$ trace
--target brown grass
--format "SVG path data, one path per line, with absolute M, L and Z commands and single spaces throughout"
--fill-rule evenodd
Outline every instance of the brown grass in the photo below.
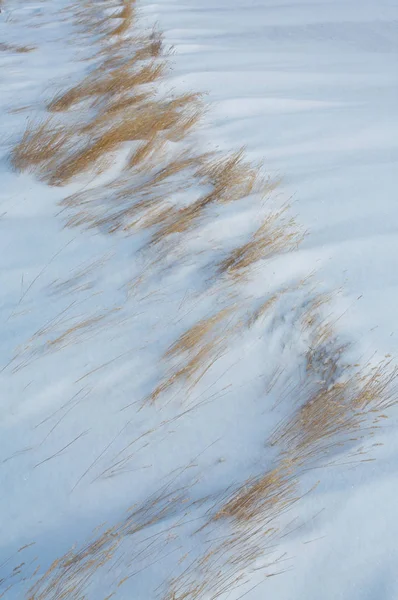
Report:
M 1 43 L 0 44 L 0 51 L 9 52 L 24 53 L 28 53 L 34 50 L 36 48 L 33 46 L 26 46 L 28 45 L 21 46 L 13 44 Z
M 260 519 L 262 523 L 269 523 L 275 519 L 289 506 L 296 500 L 297 488 L 297 481 L 292 466 L 287 462 L 282 461 L 279 465 L 264 475 L 249 480 L 230 497 L 227 502 L 220 507 L 218 511 L 214 514 L 213 519 L 217 520 L 225 518 L 232 519 L 241 522 L 247 522 Z
M 183 488 L 172 493 L 165 490 L 148 498 L 145 504 L 132 509 L 128 515 L 119 525 L 106 529 L 100 533 L 94 532 L 94 537 L 79 549 L 72 548 L 60 558 L 55 560 L 30 589 L 27 596 L 27 600 L 81 600 L 85 595 L 98 571 L 108 563 L 124 545 L 128 544 L 130 560 L 150 551 L 151 545 L 153 553 L 153 536 L 141 543 L 137 550 L 134 546 L 134 535 L 145 529 L 166 520 L 184 505 L 186 510 L 186 492 Z M 115 592 L 128 579 L 120 578 L 114 582 Z M 167 535 L 162 535 L 159 541 L 162 546 L 167 545 Z
M 49 110 L 55 112 L 64 111 L 69 109 L 74 105 L 88 99 L 105 101 L 108 96 L 114 96 L 130 90 L 134 90 L 138 86 L 155 82 L 164 73 L 167 63 L 154 61 L 143 65 L 137 68 L 135 55 L 133 58 L 128 60 L 125 64 L 112 70 L 108 70 L 102 71 L 102 65 L 79 84 L 75 86 L 66 92 L 60 94 L 53 99 L 48 106 Z
M 118 180 L 105 189 L 105 200 L 99 198 L 95 191 L 91 191 L 75 194 L 66 198 L 62 204 L 73 210 L 74 214 L 67 222 L 68 226 L 100 227 L 110 232 L 122 231 L 129 232 L 135 229 L 152 227 L 163 221 L 163 213 L 168 211 L 167 197 L 179 191 L 188 189 L 188 185 L 193 185 L 194 181 L 191 171 L 196 169 L 207 159 L 207 155 L 191 155 L 190 151 L 185 151 L 173 158 L 166 160 L 165 166 L 157 167 L 157 162 L 165 162 L 161 152 L 164 146 L 164 141 L 156 136 L 141 145 L 131 156 L 128 167 L 146 175 L 146 181 L 140 184 L 132 182 L 132 172 L 128 171 L 123 182 Z M 108 200 L 108 195 L 114 201 Z
M 115 115 L 106 113 L 101 116 L 102 126 L 97 122 L 96 133 L 89 142 L 55 166 L 49 165 L 53 169 L 48 181 L 53 185 L 62 185 L 77 175 L 94 167 L 96 171 L 100 171 L 109 161 L 110 157 L 123 143 L 144 140 L 152 146 L 142 154 L 143 159 L 159 141 L 156 136 L 164 132 L 167 140 L 170 131 L 172 136 L 175 129 L 183 127 L 186 131 L 190 124 L 186 121 L 185 116 L 170 104 L 152 103 L 148 102 L 131 111 L 124 110 L 122 115 L 117 111 Z M 136 151 L 130 160 L 130 166 L 138 165 L 138 159 Z
M 257 186 L 262 183 L 260 171 L 245 161 L 242 150 L 229 156 L 221 158 L 210 156 L 196 172 L 196 176 L 201 180 L 203 185 L 211 189 L 195 201 L 184 208 L 170 207 L 162 213 L 158 223 L 159 227 L 152 240 L 156 243 L 174 234 L 188 232 L 198 224 L 206 213 L 206 209 L 211 205 L 232 202 L 240 200 L 257 190 Z
M 180 381 L 184 381 L 188 387 L 186 391 L 197 383 L 225 351 L 232 333 L 236 329 L 236 325 L 231 323 L 231 320 L 235 307 L 228 307 L 209 317 L 202 320 L 182 334 L 179 338 L 165 353 L 164 360 L 177 359 L 177 363 L 171 371 L 155 389 L 151 394 L 149 400 L 153 402 L 163 393 Z
M 363 429 L 372 429 L 377 425 L 380 415 L 395 403 L 396 392 L 394 383 L 398 372 L 390 368 L 390 364 L 383 363 L 363 375 L 354 374 L 346 380 L 333 382 L 329 387 L 325 381 L 318 390 L 313 392 L 305 402 L 289 420 L 283 423 L 276 429 L 271 438 L 271 443 L 280 446 L 284 452 L 293 456 L 295 461 L 301 464 L 317 461 L 330 454 L 332 450 L 346 445 L 348 441 L 353 441 L 355 437 L 361 435 Z
M 241 246 L 236 248 L 224 259 L 218 264 L 218 273 L 223 274 L 225 273 L 232 276 L 240 276 L 246 274 L 249 269 L 259 261 L 269 258 L 278 253 L 296 249 L 302 238 L 296 228 L 294 220 L 285 223 L 281 220 L 282 212 L 276 212 L 265 217 L 262 223 L 250 240 Z
M 135 16 L 135 9 L 134 11 L 135 0 L 123 0 L 123 6 L 122 11 L 113 16 L 121 20 L 120 24 L 116 28 L 112 30 L 112 35 L 120 35 L 126 32 L 131 27 L 133 20 Z
M 31 170 L 43 164 L 51 164 L 55 156 L 62 154 L 69 145 L 71 140 L 71 136 L 70 132 L 62 128 L 57 127 L 51 118 L 49 118 L 38 125 L 29 122 L 21 140 L 14 148 L 11 154 L 11 160 L 12 164 L 17 171 Z

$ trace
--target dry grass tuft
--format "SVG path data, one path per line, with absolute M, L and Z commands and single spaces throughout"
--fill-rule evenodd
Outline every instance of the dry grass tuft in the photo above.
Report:
M 212 185 L 213 189 L 209 197 L 209 201 L 222 203 L 227 202 L 233 202 L 243 198 L 258 190 L 262 182 L 261 171 L 246 161 L 244 157 L 244 149 L 242 149 L 228 156 L 220 158 L 216 158 L 206 163 L 199 173 Z
M 71 138 L 71 133 L 65 129 L 57 127 L 53 122 L 51 117 L 38 125 L 28 124 L 21 140 L 14 148 L 11 154 L 11 161 L 13 166 L 19 171 L 34 169 L 34 168 L 43 164 L 51 164 L 55 156 L 65 153 L 65 148 L 70 146 Z
M 117 27 L 113 29 L 111 33 L 116 36 L 124 34 L 127 30 L 131 28 L 135 15 L 135 0 L 123 0 L 123 6 L 122 11 L 114 16 L 121 21 Z
M 118 180 L 105 190 L 105 198 L 100 197 L 93 191 L 75 194 L 66 198 L 62 204 L 74 210 L 74 214 L 67 222 L 68 226 L 79 226 L 83 225 L 89 228 L 99 227 L 109 232 L 123 231 L 128 232 L 135 229 L 152 227 L 163 221 L 163 213 L 168 211 L 167 197 L 182 190 L 187 190 L 189 185 L 193 185 L 192 171 L 198 168 L 208 155 L 191 155 L 189 151 L 183 152 L 173 158 L 167 159 L 164 166 L 158 167 L 157 163 L 162 161 L 161 152 L 165 143 L 163 139 L 156 136 L 144 143 L 132 154 L 128 165 L 129 169 L 123 181 Z M 141 183 L 131 183 L 131 169 L 135 169 L 135 176 L 144 175 L 146 179 Z
M 0 44 L 0 51 L 9 52 L 24 53 L 28 53 L 36 49 L 34 46 L 26 46 L 28 45 L 21 46 L 13 44 L 1 43 Z
M 261 260 L 264 260 L 278 253 L 296 249 L 302 238 L 297 229 L 294 220 L 290 220 L 287 224 L 281 220 L 284 211 L 280 211 L 266 216 L 260 226 L 249 241 L 241 246 L 236 248 L 224 259 L 218 264 L 218 274 L 227 274 L 233 277 L 239 277 L 246 274 L 250 268 Z
M 129 166 L 137 166 L 140 159 L 144 159 L 153 152 L 154 148 L 161 148 L 163 141 L 159 137 L 162 133 L 167 138 L 175 135 L 176 130 L 185 129 L 185 134 L 190 125 L 187 121 L 185 113 L 171 103 L 145 102 L 131 111 L 124 108 L 121 114 L 119 111 L 105 112 L 96 119 L 93 136 L 88 142 L 57 165 L 53 167 L 49 180 L 52 185 L 62 185 L 77 175 L 93 167 L 99 172 L 108 163 L 112 154 L 124 143 L 144 140 L 147 145 L 144 152 L 141 146 L 141 157 L 135 150 L 129 162 Z
M 278 466 L 266 474 L 248 481 L 230 497 L 226 503 L 215 513 L 212 520 L 218 520 L 224 518 L 232 519 L 244 523 L 252 520 L 256 521 L 260 519 L 262 523 L 269 523 L 277 517 L 296 500 L 297 486 L 297 481 L 294 477 L 294 468 L 286 462 L 281 462 Z
M 282 289 L 277 292 L 264 301 L 262 303 L 249 317 L 248 322 L 248 326 L 250 327 L 254 325 L 258 321 L 267 313 L 271 310 L 278 301 L 289 289 Z
M 270 443 L 279 445 L 287 454 L 292 455 L 299 464 L 307 464 L 315 460 L 318 461 L 331 453 L 333 449 L 340 448 L 360 435 L 363 429 L 371 429 L 376 426 L 382 413 L 390 408 L 396 401 L 396 393 L 395 384 L 397 373 L 396 369 L 391 370 L 389 364 L 382 363 L 364 375 L 353 374 L 348 380 L 337 381 L 328 386 L 327 382 L 323 382 L 319 389 L 312 393 L 306 401 L 288 421 L 281 424 L 272 435 Z
M 103 70 L 102 65 L 92 73 L 83 81 L 66 92 L 55 97 L 48 106 L 49 110 L 55 112 L 64 111 L 69 109 L 76 104 L 91 98 L 94 102 L 100 100 L 105 101 L 110 97 L 134 89 L 139 86 L 156 82 L 164 73 L 167 66 L 165 62 L 152 61 L 137 68 L 137 64 L 136 57 L 134 56 L 121 66 L 114 69 Z
M 154 234 L 153 241 L 157 243 L 174 234 L 188 232 L 198 224 L 205 214 L 207 208 L 214 204 L 218 204 L 238 201 L 261 188 L 262 180 L 260 171 L 245 161 L 242 150 L 229 156 L 220 159 L 211 155 L 196 172 L 196 176 L 201 180 L 203 186 L 210 189 L 197 200 L 182 208 L 170 207 L 162 213 L 158 231 Z
M 188 385 L 188 390 L 197 383 L 225 351 L 232 335 L 237 326 L 231 319 L 236 307 L 228 307 L 209 317 L 202 320 L 182 334 L 178 340 L 168 349 L 164 356 L 164 360 L 177 359 L 177 363 L 166 377 L 155 389 L 150 396 L 150 401 L 154 401 L 163 393 L 178 382 L 183 381 Z

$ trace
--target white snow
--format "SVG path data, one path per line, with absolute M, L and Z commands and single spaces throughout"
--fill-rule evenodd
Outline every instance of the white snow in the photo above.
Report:
M 67 0 L 6 0 L 0 16 L 0 42 L 35 47 L 27 54 L 0 50 L 0 320 L 3 329 L 0 338 L 0 515 L 0 593 L 9 585 L 1 577 L 23 560 L 32 572 L 39 562 L 43 569 L 75 543 L 81 544 L 101 522 L 118 523 L 131 505 L 138 505 L 160 489 L 188 487 L 193 500 L 209 495 L 210 502 L 228 487 L 271 465 L 274 455 L 265 443 L 272 428 L 285 413 L 293 393 L 277 387 L 268 396 L 263 390 L 278 368 L 295 378 L 306 342 L 297 326 L 293 310 L 284 315 L 283 307 L 261 324 L 235 339 L 188 399 L 180 388 L 154 406 L 141 403 L 159 380 L 162 354 L 186 328 L 220 307 L 220 288 L 209 285 L 205 257 L 237 234 L 251 229 L 257 213 L 249 204 L 225 210 L 217 222 L 209 222 L 190 243 L 188 260 L 175 268 L 172 256 L 157 267 L 141 249 L 145 233 L 127 238 L 65 228 L 59 200 L 90 184 L 90 180 L 52 189 L 31 175 L 12 172 L 8 152 L 20 138 L 29 118 L 43 118 L 46 99 L 85 75 L 91 51 L 86 38 L 79 38 L 61 11 L 72 4 Z M 398 303 L 398 208 L 396 204 L 398 148 L 398 4 L 390 0 L 324 0 L 279 2 L 264 0 L 139 0 L 140 26 L 157 24 L 176 51 L 166 88 L 207 91 L 211 108 L 196 138 L 199 146 L 233 150 L 244 145 L 251 160 L 264 162 L 267 172 L 283 176 L 280 201 L 293 198 L 292 211 L 309 234 L 297 251 L 269 261 L 250 285 L 237 289 L 237 303 L 248 297 L 254 303 L 315 270 L 323 290 L 342 290 L 332 305 L 341 335 L 355 343 L 355 354 L 365 362 L 373 356 L 398 355 L 397 309 Z M 339 460 L 350 464 L 308 474 L 302 481 L 306 490 L 319 478 L 321 484 L 285 517 L 288 534 L 278 548 L 281 576 L 264 579 L 274 568 L 249 573 L 247 587 L 221 596 L 226 600 L 274 598 L 281 600 L 376 600 L 398 598 L 397 537 L 398 448 L 396 411 L 372 443 L 385 444 L 371 450 L 372 463 L 359 463 L 347 452 Z M 132 536 L 117 564 L 94 579 L 86 593 L 90 600 L 105 598 L 124 575 L 134 575 L 115 592 L 118 599 L 151 600 L 185 553 L 194 556 L 207 548 L 207 533 L 191 536 L 204 522 L 201 506 L 173 514 L 150 528 L 158 543 L 149 547 L 145 532 Z M 81 319 L 105 314 L 97 333 L 72 333 L 73 343 L 49 344 Z M 6 598 L 23 599 L 29 584 L 17 576 Z M 286 295 L 289 307 L 304 301 L 305 291 Z M 136 293 L 129 286 L 143 271 L 148 278 Z M 283 391 L 288 399 L 275 411 L 270 410 Z M 17 549 L 34 541 L 35 545 L 18 554 Z M 170 540 L 170 526 L 179 534 Z

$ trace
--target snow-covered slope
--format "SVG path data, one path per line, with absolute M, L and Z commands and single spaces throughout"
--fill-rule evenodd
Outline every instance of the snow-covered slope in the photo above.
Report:
M 338 293 L 320 314 L 334 324 L 340 343 L 355 342 L 350 357 L 364 364 L 398 352 L 395 330 L 398 286 L 395 192 L 397 188 L 398 6 L 385 2 L 292 2 L 288 4 L 246 0 L 137 1 L 139 32 L 157 23 L 175 49 L 172 71 L 157 86 L 168 94 L 186 91 L 208 91 L 211 105 L 198 131 L 185 141 L 203 152 L 216 148 L 229 153 L 244 145 L 251 161 L 263 160 L 266 172 L 284 179 L 265 205 L 255 193 L 234 203 L 213 206 L 189 236 L 176 235 L 168 247 L 147 246 L 149 232 L 109 235 L 104 228 L 64 228 L 71 211 L 58 204 L 72 194 L 93 189 L 98 196 L 121 173 L 130 147 L 127 143 L 113 156 L 111 167 L 96 178 L 82 174 L 60 187 L 46 185 L 32 172 L 15 172 L 9 158 L 29 122 L 47 119 L 46 103 L 57 93 L 82 80 L 98 58 L 99 37 L 87 26 L 89 1 L 76 6 L 68 0 L 4 0 L 0 16 L 0 125 L 1 131 L 0 252 L 0 369 L 1 409 L 0 430 L 0 592 L 10 599 L 102 598 L 181 600 L 183 587 L 174 597 L 168 579 L 176 577 L 191 591 L 188 600 L 259 598 L 391 599 L 398 596 L 396 569 L 397 415 L 393 410 L 383 430 L 363 442 L 376 462 L 360 462 L 361 441 L 344 448 L 330 466 L 312 463 L 303 467 L 294 493 L 303 497 L 297 503 L 287 494 L 275 520 L 272 510 L 257 528 L 223 521 L 226 502 L 249 478 L 269 471 L 278 460 L 278 445 L 268 443 L 275 426 L 305 401 L 305 357 L 313 339 L 300 320 L 313 293 L 313 282 L 303 283 L 314 270 L 319 290 Z M 278 210 L 292 197 L 291 213 L 309 234 L 290 254 L 277 251 L 257 264 L 249 279 L 218 277 L 215 265 L 256 228 L 271 206 Z M 180 380 L 152 403 L 146 399 L 177 365 L 164 360 L 165 353 L 190 327 L 220 314 L 215 345 L 196 385 Z M 103 522 L 119 528 L 94 539 L 98 545 L 55 566 L 56 586 L 50 575 L 31 597 L 27 592 L 35 578 L 75 543 L 78 552 Z M 178 187 L 170 199 L 179 206 L 195 201 L 197 190 Z M 106 19 L 120 3 L 103 2 L 94 6 L 98 19 Z M 170 144 L 167 151 L 178 152 L 184 141 Z M 77 106 L 65 124 L 81 116 Z M 261 306 L 268 310 L 258 319 Z
M 175 50 L 173 80 L 176 86 L 207 90 L 214 107 L 208 119 L 208 133 L 223 148 L 244 144 L 251 158 L 264 159 L 266 168 L 283 176 L 284 191 L 295 199 L 293 209 L 309 234 L 294 259 L 316 270 L 328 289 L 343 288 L 346 309 L 336 315 L 349 337 L 362 347 L 363 356 L 398 352 L 398 200 L 398 3 L 389 0 L 305 1 L 235 0 L 166 0 L 160 3 L 143 0 L 144 14 L 157 21 Z M 310 525 L 310 531 L 287 545 L 287 551 L 295 557 L 290 570 L 281 577 L 269 580 L 258 596 L 282 599 L 377 599 L 398 597 L 396 538 L 398 534 L 395 497 L 398 492 L 396 422 L 390 422 L 381 439 L 386 445 L 370 468 L 351 467 L 344 477 L 340 472 L 323 473 L 322 489 L 308 501 L 309 511 L 324 510 Z M 257 598 L 256 591 L 246 597 Z

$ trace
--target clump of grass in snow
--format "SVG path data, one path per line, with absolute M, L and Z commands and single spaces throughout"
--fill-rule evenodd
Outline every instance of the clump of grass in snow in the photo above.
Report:
M 129 164 L 134 167 L 140 163 L 139 159 L 144 160 L 148 152 L 160 142 L 160 136 L 173 136 L 176 129 L 182 127 L 189 128 L 184 111 L 180 111 L 170 103 L 154 103 L 144 102 L 141 106 L 135 107 L 130 111 L 124 110 L 122 115 L 118 112 L 101 115 L 102 124 L 96 128 L 94 135 L 88 142 L 54 166 L 49 177 L 50 183 L 59 185 L 67 182 L 80 173 L 87 171 L 91 166 L 99 170 L 103 164 L 107 164 L 111 155 L 123 144 L 127 142 L 139 142 L 144 140 L 147 145 L 152 145 L 141 156 L 135 151 L 130 159 Z
M 82 82 L 64 93 L 60 94 L 53 99 L 48 106 L 49 110 L 53 112 L 58 112 L 67 110 L 76 104 L 90 98 L 92 102 L 106 101 L 108 97 L 114 97 L 118 94 L 136 89 L 138 86 L 153 83 L 165 72 L 166 63 L 162 62 L 152 61 L 147 64 L 138 64 L 134 54 L 133 57 L 127 61 L 122 65 L 110 70 L 103 71 L 102 66 L 92 73 Z
M 130 157 L 130 164 L 125 175 L 104 188 L 101 195 L 94 189 L 67 197 L 61 204 L 73 210 L 73 214 L 67 221 L 68 226 L 85 226 L 89 228 L 100 228 L 111 233 L 119 231 L 129 232 L 139 229 L 157 226 L 163 219 L 163 214 L 169 210 L 169 198 L 176 193 L 187 190 L 196 183 L 192 172 L 206 159 L 206 155 L 191 155 L 189 151 L 183 152 L 165 161 L 161 152 L 166 142 L 161 138 L 156 137 L 155 140 L 150 139 L 147 144 L 143 143 Z
M 297 482 L 293 466 L 286 461 L 280 464 L 265 474 L 247 481 L 217 510 L 212 518 L 216 520 L 227 518 L 241 522 L 260 521 L 265 524 L 273 521 L 278 515 L 295 501 L 297 492 Z
M 210 189 L 189 205 L 181 208 L 177 207 L 171 207 L 163 212 L 158 222 L 159 226 L 153 237 L 153 242 L 159 242 L 171 235 L 187 232 L 196 226 L 205 214 L 207 209 L 212 205 L 238 201 L 252 193 L 261 180 L 261 172 L 244 160 L 243 150 L 222 158 L 210 157 L 197 171 L 197 176 L 201 178 L 203 185 Z
M 121 21 L 112 31 L 112 35 L 120 35 L 126 32 L 132 25 L 135 14 L 134 6 L 135 4 L 135 0 L 124 0 L 122 10 L 113 16 Z
M 26 46 L 28 45 L 21 46 L 13 44 L 9 44 L 0 42 L 0 51 L 2 51 L 7 52 L 5 51 L 20 53 L 28 53 L 34 50 L 36 48 L 33 46 Z
M 287 224 L 281 220 L 282 212 L 275 212 L 267 215 L 260 226 L 254 233 L 249 241 L 242 245 L 232 250 L 229 255 L 220 262 L 218 266 L 218 272 L 222 274 L 225 273 L 231 276 L 238 277 L 247 273 L 250 268 L 260 260 L 264 260 L 278 253 L 297 248 L 297 247 L 303 237 L 298 233 L 294 220 L 290 220 Z
M 322 319 L 317 311 L 329 298 L 321 295 L 311 302 L 302 319 L 305 327 L 310 327 L 310 348 L 306 357 L 307 377 L 313 380 L 313 384 L 309 388 L 306 399 L 296 411 L 276 428 L 271 437 L 271 444 L 277 445 L 299 464 L 324 458 L 327 454 L 351 441 L 365 429 L 371 432 L 379 421 L 380 416 L 397 401 L 396 379 L 398 372 L 387 360 L 375 366 L 360 369 L 347 363 L 344 357 L 348 346 L 339 342 L 332 325 L 328 320 Z
M 29 122 L 21 140 L 14 148 L 11 155 L 11 160 L 14 167 L 18 170 L 32 170 L 44 164 L 51 165 L 54 157 L 65 153 L 65 148 L 69 147 L 72 137 L 70 132 L 61 127 L 57 127 L 50 117 L 37 126 Z
M 150 395 L 150 400 L 154 401 L 163 393 L 178 382 L 184 381 L 189 388 L 195 385 L 211 367 L 227 348 L 231 335 L 237 326 L 231 323 L 231 317 L 234 311 L 234 307 L 228 307 L 194 325 L 180 336 L 178 340 L 166 351 L 164 358 L 167 362 L 171 359 L 177 359 L 177 363 Z

